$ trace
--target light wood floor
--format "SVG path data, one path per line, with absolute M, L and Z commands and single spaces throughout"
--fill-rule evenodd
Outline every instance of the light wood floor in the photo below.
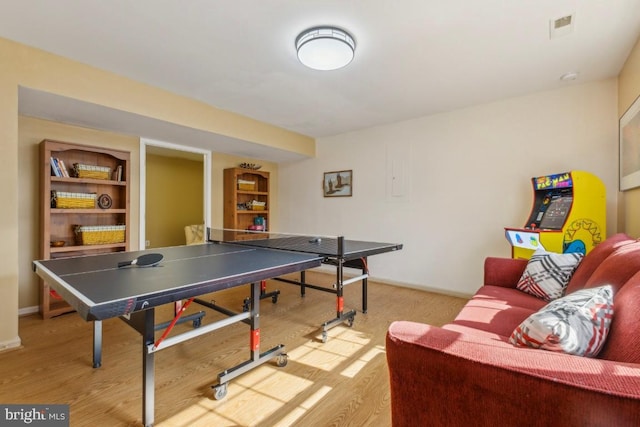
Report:
M 341 325 L 330 330 L 328 342 L 322 344 L 318 326 L 335 317 L 335 295 L 308 289 L 306 298 L 300 298 L 298 286 L 269 281 L 268 290 L 279 289 L 281 294 L 276 305 L 266 298 L 261 305 L 261 351 L 285 343 L 289 363 L 281 369 L 273 363 L 267 363 L 230 382 L 227 397 L 215 401 L 210 386 L 216 383 L 218 373 L 248 359 L 249 327 L 242 322 L 156 353 L 155 426 L 345 426 L 390 426 L 388 375 L 385 354 L 385 333 L 390 323 L 397 319 L 411 320 L 440 325 L 453 319 L 464 303 L 463 299 L 370 282 L 368 314 L 361 313 L 360 284 L 356 283 L 345 287 L 345 309 L 356 308 L 358 312 L 353 326 Z M 70 404 L 71 426 L 142 426 L 141 385 L 142 353 L 140 336 L 117 318 L 104 322 L 103 367 L 92 369 L 92 327 L 74 312 L 60 317 L 44 321 L 37 315 L 20 318 L 20 334 L 23 348 L 0 353 L 0 403 L 7 404 Z M 247 285 L 207 296 L 222 305 L 238 311 L 249 290 Z M 329 283 L 333 276 L 309 272 L 306 279 L 311 283 Z M 208 310 L 203 323 L 222 318 L 220 314 Z M 176 326 L 177 331 L 192 328 L 191 323 Z

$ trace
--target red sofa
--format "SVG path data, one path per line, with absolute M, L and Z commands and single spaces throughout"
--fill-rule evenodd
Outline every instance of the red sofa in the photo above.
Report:
M 388 330 L 386 340 L 387 359 L 390 378 L 392 421 L 394 426 L 617 426 L 640 426 L 640 242 L 624 234 L 617 234 L 600 243 L 581 262 L 571 277 L 565 294 L 584 288 L 611 284 L 614 289 L 614 313 L 610 331 L 604 346 L 596 358 L 582 357 L 538 349 L 515 346 L 509 343 L 509 336 L 520 323 L 548 303 L 515 288 L 528 261 L 502 258 L 487 258 L 485 262 L 484 284 L 469 301 L 452 323 L 441 327 L 406 321 L 393 321 Z

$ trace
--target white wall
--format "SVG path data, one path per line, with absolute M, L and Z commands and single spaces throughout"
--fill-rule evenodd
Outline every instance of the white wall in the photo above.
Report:
M 617 184 L 617 88 L 615 78 L 502 101 L 317 140 L 317 158 L 295 163 L 280 165 L 279 202 L 280 231 L 334 235 L 344 234 L 346 238 L 404 243 L 403 251 L 371 257 L 369 262 L 372 277 L 385 281 L 457 294 L 472 294 L 482 283 L 483 260 L 487 256 L 510 256 L 510 248 L 504 237 L 504 226 L 523 227 L 532 206 L 531 177 L 574 170 L 584 170 L 594 173 L 604 181 L 608 194 L 608 235 L 615 231 Z M 353 169 L 353 198 L 324 198 L 322 194 L 322 172 Z M 400 185 L 392 188 L 393 175 Z

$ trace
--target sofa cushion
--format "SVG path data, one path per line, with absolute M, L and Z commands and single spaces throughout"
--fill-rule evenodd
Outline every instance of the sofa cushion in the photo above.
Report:
M 603 346 L 609 330 L 613 313 L 613 290 L 611 286 L 607 285 L 596 288 L 580 290 L 550 303 L 528 318 L 514 330 L 509 342 L 517 346 L 524 346 L 567 353 L 582 356 L 593 357 L 597 355 Z
M 537 310 L 513 306 L 509 307 L 494 301 L 478 299 L 474 297 L 466 304 L 458 314 L 452 324 L 487 332 L 507 338 L 511 335 L 515 327 Z
M 501 287 L 514 288 L 526 267 L 528 260 L 515 258 L 487 257 L 484 264 L 484 285 L 499 286 Z
M 484 285 L 480 288 L 472 298 L 472 300 L 479 300 L 489 302 L 494 304 L 494 306 L 501 306 L 501 308 L 519 307 L 527 309 L 533 312 L 537 311 L 544 306 L 547 302 L 527 293 L 526 293 L 514 288 L 506 288 L 499 286 Z
M 608 238 L 597 245 L 588 253 L 574 272 L 566 289 L 566 295 L 584 287 L 587 281 L 602 262 L 613 252 L 620 247 L 627 244 L 635 242 L 630 236 L 624 233 L 618 233 Z
M 574 271 L 584 256 L 583 254 L 577 253 L 569 253 L 565 254 L 553 253 L 539 249 L 534 252 L 529 261 L 526 268 L 516 286 L 520 290 L 547 301 L 551 301 L 561 297 L 564 293 L 566 287 Z
M 638 272 L 617 292 L 614 298 L 615 314 L 607 340 L 598 358 L 622 362 L 640 364 L 640 272 Z
M 640 271 L 640 242 L 635 242 L 623 245 L 615 249 L 595 270 L 586 282 L 583 288 L 591 288 L 601 286 L 605 284 L 612 285 L 615 294 L 636 272 Z

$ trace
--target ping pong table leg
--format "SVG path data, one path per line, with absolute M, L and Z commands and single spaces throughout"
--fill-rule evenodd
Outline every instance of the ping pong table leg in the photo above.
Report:
M 156 309 L 152 307 L 146 310 L 135 311 L 128 316 L 124 316 L 120 317 L 122 320 L 138 332 L 142 338 L 142 422 L 145 426 L 152 426 L 154 421 L 155 383 L 155 352 L 153 348 L 155 336 L 155 313 Z
M 362 297 L 363 313 L 367 313 L 367 309 L 368 309 L 367 305 L 368 285 L 368 275 L 367 258 L 363 257 L 361 261 L 362 263 L 362 270 L 361 268 L 363 278 L 362 281 Z
M 218 374 L 218 384 L 212 386 L 214 393 L 214 398 L 217 400 L 223 399 L 227 393 L 227 385 L 229 381 L 270 360 L 276 357 L 276 362 L 277 366 L 282 367 L 287 364 L 288 359 L 282 343 L 260 354 L 260 316 L 259 312 L 260 308 L 260 294 L 261 286 L 259 282 L 250 283 L 251 288 L 250 307 L 248 322 L 250 326 L 250 355 L 249 359 L 232 368 L 226 370 Z
M 322 324 L 322 342 L 325 343 L 328 338 L 328 330 L 346 321 L 348 322 L 349 327 L 353 326 L 356 313 L 355 309 L 344 313 L 344 286 L 347 284 L 359 279 L 359 278 L 350 279 L 345 282 L 344 277 L 343 270 L 345 266 L 345 261 L 343 256 L 339 255 L 335 261 L 336 269 L 336 282 L 335 286 L 336 300 L 336 317 Z M 366 277 L 363 277 L 363 306 L 366 313 Z M 339 237 L 338 244 L 338 250 L 339 254 L 343 254 L 343 241 Z
M 93 367 L 97 368 L 101 367 L 102 347 L 102 321 L 98 320 L 93 321 Z
M 267 281 L 263 279 L 260 283 L 260 292 L 259 297 L 262 301 L 262 299 L 271 298 L 273 304 L 277 303 L 278 298 L 280 291 L 276 289 L 276 290 L 267 293 Z M 243 312 L 247 312 L 250 310 L 251 296 L 244 299 L 242 308 Z
M 141 312 L 132 313 L 132 317 L 137 314 L 141 318 L 137 320 L 142 323 L 139 330 L 142 336 L 143 376 L 142 380 L 143 384 L 143 405 L 142 409 L 143 421 L 143 426 L 153 426 L 154 422 L 155 379 L 155 366 L 154 353 L 151 349 L 154 343 L 155 321 L 155 307 Z
M 260 354 L 260 332 L 259 311 L 260 301 L 258 288 L 263 286 L 261 281 L 259 286 L 256 282 L 251 284 L 251 304 L 250 310 L 251 314 L 250 319 L 250 353 L 252 361 L 258 361 Z
M 367 314 L 367 278 L 362 279 L 362 299 L 363 309 L 363 313 Z
M 280 293 L 280 291 L 276 289 L 276 290 L 269 292 L 267 292 L 267 281 L 263 279 L 260 283 L 260 299 L 272 298 L 271 299 L 273 304 L 277 303 L 278 297 Z
M 154 357 L 155 351 L 154 347 L 155 331 L 155 308 L 151 308 L 133 312 L 127 316 L 122 316 L 119 318 L 126 323 L 141 335 L 142 351 L 142 396 L 143 400 L 142 411 L 143 424 L 145 427 L 149 426 L 153 426 L 154 421 L 155 377 L 155 362 Z

